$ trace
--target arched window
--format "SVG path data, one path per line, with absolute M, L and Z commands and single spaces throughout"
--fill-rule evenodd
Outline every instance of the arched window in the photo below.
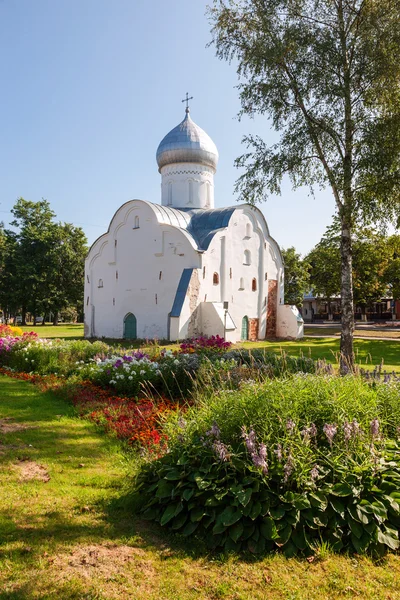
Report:
M 243 264 L 246 265 L 251 265 L 251 254 L 250 250 L 245 250 L 244 253 L 244 257 Z
M 135 229 L 139 228 L 139 216 L 135 216 L 134 223 L 134 227 Z
M 99 279 L 98 284 L 98 288 L 103 288 L 103 280 L 101 279 Z
M 239 289 L 240 290 L 244 290 L 244 278 L 240 278 Z
M 214 285 L 218 285 L 219 283 L 219 276 L 217 272 L 214 272 L 213 277 L 213 283 Z
M 251 230 L 251 225 L 252 224 L 248 223 L 246 225 L 246 238 L 250 238 L 251 236 L 252 228 Z
M 253 278 L 252 281 L 252 291 L 257 291 L 257 282 L 256 278 Z
M 172 182 L 170 182 L 169 181 L 168 186 L 167 203 L 168 205 L 172 205 Z

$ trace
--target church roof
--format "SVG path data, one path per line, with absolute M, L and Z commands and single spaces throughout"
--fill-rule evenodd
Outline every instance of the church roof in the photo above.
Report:
M 186 163 L 188 162 L 208 166 L 216 170 L 218 159 L 218 152 L 214 143 L 207 133 L 202 129 L 191 119 L 188 107 L 184 120 L 167 134 L 158 146 L 156 157 L 159 169 L 167 165 L 178 163 Z
M 217 231 L 227 227 L 230 219 L 233 213 L 239 206 L 232 207 L 229 207 L 205 210 L 206 209 L 181 209 L 181 212 L 191 217 L 187 229 L 187 230 L 195 240 L 199 249 L 203 250 L 207 250 L 209 245 Z

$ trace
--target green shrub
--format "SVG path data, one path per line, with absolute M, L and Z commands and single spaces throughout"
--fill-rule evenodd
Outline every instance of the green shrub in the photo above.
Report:
M 281 548 L 289 555 L 312 552 L 315 545 L 322 541 L 330 544 L 333 549 L 381 554 L 388 548 L 397 549 L 400 520 L 400 451 L 397 441 L 397 429 L 400 425 L 399 384 L 367 384 L 357 377 L 297 376 L 290 379 L 266 381 L 262 384 L 245 384 L 239 391 L 225 390 L 188 409 L 185 414 L 176 412 L 165 425 L 170 451 L 166 456 L 143 467 L 138 483 L 144 516 L 185 535 L 195 534 L 204 537 L 211 547 L 258 552 Z

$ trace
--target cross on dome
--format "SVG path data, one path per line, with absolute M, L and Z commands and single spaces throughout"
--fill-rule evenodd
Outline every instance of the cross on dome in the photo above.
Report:
M 185 112 L 188 113 L 190 112 L 189 105 L 189 100 L 193 99 L 193 97 L 188 98 L 188 92 L 186 92 L 186 98 L 182 100 L 182 102 L 186 102 L 186 107 Z

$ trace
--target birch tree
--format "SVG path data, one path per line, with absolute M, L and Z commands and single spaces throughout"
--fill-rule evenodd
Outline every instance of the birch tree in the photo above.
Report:
M 242 114 L 267 116 L 280 136 L 279 142 L 271 144 L 257 136 L 247 136 L 244 140 L 248 150 L 237 160 L 237 166 L 245 168 L 237 183 L 237 190 L 243 200 L 253 203 L 266 199 L 271 193 L 279 193 L 282 179 L 287 174 L 294 186 L 328 187 L 333 194 L 340 224 L 342 324 L 341 345 L 341 371 L 345 371 L 354 365 L 353 342 L 354 319 L 352 271 L 352 235 L 356 221 L 369 223 L 383 218 L 394 219 L 398 217 L 400 201 L 400 0 L 216 0 L 209 10 L 212 27 L 212 40 L 219 58 L 233 62 L 237 69 Z

